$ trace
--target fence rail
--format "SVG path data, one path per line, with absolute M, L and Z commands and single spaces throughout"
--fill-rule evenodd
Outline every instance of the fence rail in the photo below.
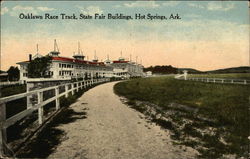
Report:
M 30 115 L 35 111 L 38 111 L 38 121 L 39 125 L 43 124 L 44 120 L 44 112 L 43 107 L 47 104 L 53 101 L 55 101 L 56 105 L 56 109 L 55 114 L 60 108 L 60 102 L 59 98 L 63 96 L 68 97 L 69 93 L 71 92 L 73 96 L 74 93 L 79 91 L 79 89 L 86 88 L 94 84 L 97 84 L 102 82 L 106 82 L 110 80 L 109 78 L 103 78 L 101 79 L 97 79 L 81 81 L 70 83 L 63 84 L 46 88 L 36 90 L 11 96 L 0 98 L 0 157 L 5 155 L 5 151 L 7 140 L 6 129 L 10 126 L 14 124 L 24 118 Z M 22 98 L 37 94 L 37 103 L 18 113 L 6 119 L 6 103 L 12 101 Z M 49 91 L 50 90 L 55 90 L 55 96 L 45 100 L 43 100 L 43 95 L 45 91 Z M 60 93 L 59 88 L 60 87 L 65 87 L 65 91 Z
M 0 82 L 0 86 L 7 86 L 12 85 L 23 84 L 23 82 L 21 81 L 8 81 L 4 82 Z
M 250 80 L 242 79 L 228 79 L 224 78 L 226 79 L 220 78 L 203 78 L 199 77 L 201 78 L 197 77 L 190 77 L 186 79 L 188 80 L 197 81 L 211 83 L 221 83 L 225 84 L 223 83 L 227 84 L 225 83 L 230 84 L 239 84 L 248 85 L 250 84 Z M 175 78 L 178 79 L 184 80 L 184 78 Z

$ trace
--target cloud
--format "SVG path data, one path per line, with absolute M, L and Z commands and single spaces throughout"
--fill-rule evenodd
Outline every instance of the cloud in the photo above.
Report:
M 151 40 L 152 36 L 157 36 L 156 41 L 172 40 L 193 41 L 209 41 L 226 42 L 245 41 L 249 41 L 248 32 L 249 27 L 248 24 L 242 25 L 238 23 L 224 20 L 212 20 L 201 18 L 195 15 L 185 15 L 193 18 L 181 21 L 167 21 L 169 22 L 161 21 L 157 21 L 153 22 L 151 21 L 147 21 L 132 23 L 134 33 L 138 39 L 143 38 L 143 39 L 150 38 L 147 40 Z
M 155 8 L 159 7 L 159 4 L 155 3 L 157 2 L 151 1 L 146 1 L 148 2 L 144 1 L 143 2 L 141 1 L 135 1 L 137 2 L 125 3 L 124 2 L 124 6 L 130 8 L 137 8 L 141 7 L 148 8 Z
M 14 7 L 13 7 L 11 11 L 10 12 L 11 17 L 12 16 L 16 16 L 21 13 L 28 14 L 26 13 L 30 13 L 37 14 L 37 12 L 33 7 L 27 6 L 22 6 L 18 5 Z
M 209 2 L 207 6 L 208 11 L 209 10 L 222 11 L 227 11 L 232 9 L 236 6 L 232 3 L 229 3 L 225 5 L 221 5 L 224 3 L 219 2 L 221 3 L 215 2 Z
M 188 6 L 201 9 L 205 9 L 211 11 L 227 11 L 235 8 L 235 7 L 234 3 L 218 2 L 208 2 L 206 6 L 205 4 L 200 5 L 202 4 L 192 3 L 188 3 Z
M 12 8 L 13 11 L 21 11 L 19 10 L 23 11 L 27 11 L 34 10 L 34 8 L 29 6 L 25 7 L 18 5 Z
M 10 12 L 11 17 L 12 16 L 16 16 L 21 13 L 27 14 L 30 13 L 34 14 L 38 14 L 38 12 L 52 11 L 57 9 L 53 8 L 43 7 L 39 7 L 35 8 L 30 6 L 26 6 L 16 5 L 18 6 L 14 6 Z
M 9 11 L 10 10 L 6 7 L 5 7 L 1 9 L 1 15 L 3 15 Z
M 123 6 L 119 5 L 114 5 L 114 8 L 121 8 Z
M 41 7 L 37 7 L 38 10 L 43 11 L 50 11 L 57 10 L 55 8 Z
M 205 6 L 199 4 L 193 3 L 188 3 L 188 6 L 201 9 L 205 9 Z
M 185 17 L 192 18 L 198 18 L 203 17 L 201 15 L 197 14 L 188 14 L 184 15 Z
M 163 6 L 167 6 L 172 7 L 176 6 L 181 2 L 175 1 L 170 1 L 162 3 Z
M 89 6 L 85 8 L 83 7 L 77 6 L 77 9 L 78 7 L 83 14 L 93 15 L 97 13 L 101 14 L 102 12 L 103 14 L 103 10 L 98 6 Z

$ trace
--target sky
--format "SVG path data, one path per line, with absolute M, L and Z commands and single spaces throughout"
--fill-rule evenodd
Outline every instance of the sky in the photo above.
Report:
M 57 38 L 57 43 L 62 56 L 68 57 L 72 57 L 73 53 L 77 51 L 79 41 L 84 55 L 90 60 L 94 58 L 94 51 L 101 62 L 107 59 L 107 55 L 114 60 L 118 59 L 122 51 L 122 56 L 129 59 L 131 53 L 133 61 L 141 62 L 145 67 L 157 65 L 170 65 L 183 68 L 193 68 L 204 71 L 230 67 L 245 66 L 249 66 L 249 5 L 247 1 L 138 1 L 47 1 L 43 2 L 39 1 L 1 1 L 1 70 L 6 70 L 11 66 L 16 66 L 17 62 L 28 60 L 28 54 L 36 54 L 36 45 L 39 45 L 38 53 L 45 55 L 53 50 L 53 41 Z M 136 20 L 135 18 L 131 20 L 85 19 L 70 20 L 54 19 L 19 19 L 20 13 L 26 14 L 40 15 L 44 16 L 45 12 L 51 15 L 59 15 L 62 13 L 69 15 L 75 14 L 78 18 L 80 14 L 89 15 L 100 14 L 107 15 L 108 13 L 115 14 L 117 13 L 134 17 L 135 14 L 150 15 L 163 15 L 167 17 L 178 14 L 182 19 L 152 20 Z

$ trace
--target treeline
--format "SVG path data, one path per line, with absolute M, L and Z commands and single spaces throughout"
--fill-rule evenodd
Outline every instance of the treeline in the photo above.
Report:
M 0 69 L 0 74 L 4 73 L 2 74 L 6 73 L 9 75 L 5 76 L 4 76 L 0 78 L 0 81 L 18 81 L 20 76 L 20 69 L 19 71 L 18 67 L 11 66 L 6 72 L 1 70 Z
M 143 71 L 145 72 L 150 71 L 154 74 L 173 74 L 171 73 L 175 74 L 178 73 L 178 69 L 174 67 L 171 66 L 171 65 L 168 65 L 164 66 L 151 66 L 147 68 L 144 68 Z

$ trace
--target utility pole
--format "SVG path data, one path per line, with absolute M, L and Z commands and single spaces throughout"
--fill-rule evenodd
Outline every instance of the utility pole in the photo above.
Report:
M 56 50 L 56 39 L 54 39 L 54 53 Z
M 97 60 L 96 51 L 95 49 L 94 52 L 94 60 Z
M 80 42 L 78 42 L 78 54 L 80 54 Z
M 37 55 L 38 53 L 38 49 L 39 51 L 38 47 L 38 43 L 37 46 Z

